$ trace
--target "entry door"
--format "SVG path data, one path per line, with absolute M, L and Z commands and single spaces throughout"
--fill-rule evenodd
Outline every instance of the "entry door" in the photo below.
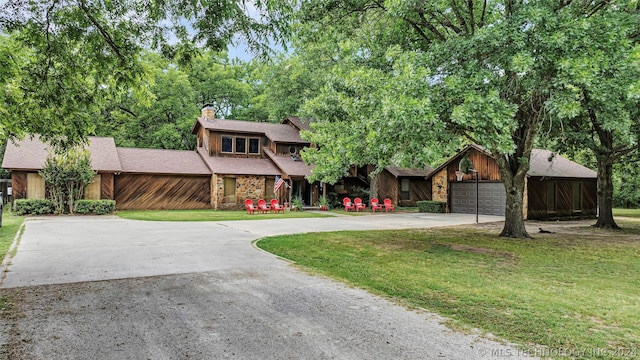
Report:
M 502 216 L 505 214 L 506 200 L 506 193 L 503 183 L 478 183 L 479 190 L 478 197 L 478 213 L 488 215 L 497 215 Z M 451 212 L 456 213 L 464 213 L 475 214 L 476 208 L 476 186 L 475 182 L 456 182 L 451 184 Z

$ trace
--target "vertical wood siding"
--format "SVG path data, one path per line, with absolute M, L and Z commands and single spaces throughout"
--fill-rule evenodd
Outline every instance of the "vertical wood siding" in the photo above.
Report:
M 460 161 L 466 156 L 470 158 L 474 165 L 474 169 L 478 170 L 479 176 L 479 180 L 484 181 L 501 181 L 501 175 L 496 161 L 492 158 L 474 149 L 471 149 L 465 153 L 465 156 L 462 156 L 448 165 L 447 168 L 447 174 L 448 181 L 453 182 L 458 181 L 455 172 L 459 170 Z M 464 174 L 463 181 L 470 181 L 474 180 L 474 173 Z
M 115 197 L 117 209 L 205 209 L 210 208 L 210 176 L 185 176 L 163 175 L 129 174 L 121 174 L 115 178 Z
M 100 174 L 96 174 L 93 178 L 91 183 L 85 188 L 84 193 L 84 199 L 99 200 L 101 197 L 101 176 Z
M 528 182 L 528 219 L 538 219 L 573 216 L 579 216 L 592 217 L 596 215 L 597 211 L 597 179 L 544 179 L 537 177 L 531 177 Z M 553 181 L 556 185 L 556 203 L 555 212 L 548 211 L 547 202 L 547 184 Z M 581 183 L 582 208 L 581 211 L 574 211 L 573 206 L 573 189 L 574 183 Z
M 27 194 L 27 179 L 26 172 L 18 171 L 12 171 L 12 195 L 13 199 L 21 199 L 26 198 Z
M 27 198 L 34 199 L 45 199 L 45 183 L 43 178 L 37 173 L 27 173 Z

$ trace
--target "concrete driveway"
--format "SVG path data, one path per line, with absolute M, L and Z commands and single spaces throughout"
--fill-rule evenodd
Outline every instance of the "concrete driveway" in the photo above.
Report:
M 521 357 L 515 348 L 476 336 L 452 332 L 440 323 L 444 320 L 430 313 L 410 311 L 387 300 L 322 277 L 311 276 L 298 270 L 287 262 L 253 247 L 250 242 L 265 235 L 314 231 L 411 228 L 473 223 L 474 215 L 396 214 L 352 217 L 187 223 L 130 221 L 116 218 L 56 217 L 28 221 L 16 255 L 11 261 L 1 285 L 0 295 L 12 295 L 22 316 L 0 320 L 2 325 L 0 357 L 15 359 L 223 359 L 453 359 Z M 486 216 L 480 221 L 495 221 L 501 218 Z

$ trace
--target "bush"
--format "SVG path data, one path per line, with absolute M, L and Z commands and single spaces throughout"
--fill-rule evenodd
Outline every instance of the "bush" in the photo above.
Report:
M 418 201 L 416 202 L 418 209 L 419 212 L 436 213 L 444 213 L 445 211 L 445 207 L 446 203 L 437 201 Z
M 77 200 L 75 206 L 75 212 L 81 214 L 91 214 L 102 215 L 111 213 L 115 210 L 115 206 L 116 202 L 113 200 Z
M 34 214 L 38 215 L 45 214 L 54 214 L 54 209 L 53 202 L 48 199 L 16 199 L 14 202 L 13 211 L 18 215 L 25 215 Z

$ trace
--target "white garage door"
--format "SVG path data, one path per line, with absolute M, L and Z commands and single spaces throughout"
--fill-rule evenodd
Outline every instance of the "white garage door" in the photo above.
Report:
M 505 215 L 506 195 L 503 183 L 478 183 L 479 190 L 478 197 L 478 213 L 488 215 Z M 476 208 L 476 186 L 475 182 L 459 182 L 451 183 L 451 212 L 456 213 L 470 213 L 475 214 Z

